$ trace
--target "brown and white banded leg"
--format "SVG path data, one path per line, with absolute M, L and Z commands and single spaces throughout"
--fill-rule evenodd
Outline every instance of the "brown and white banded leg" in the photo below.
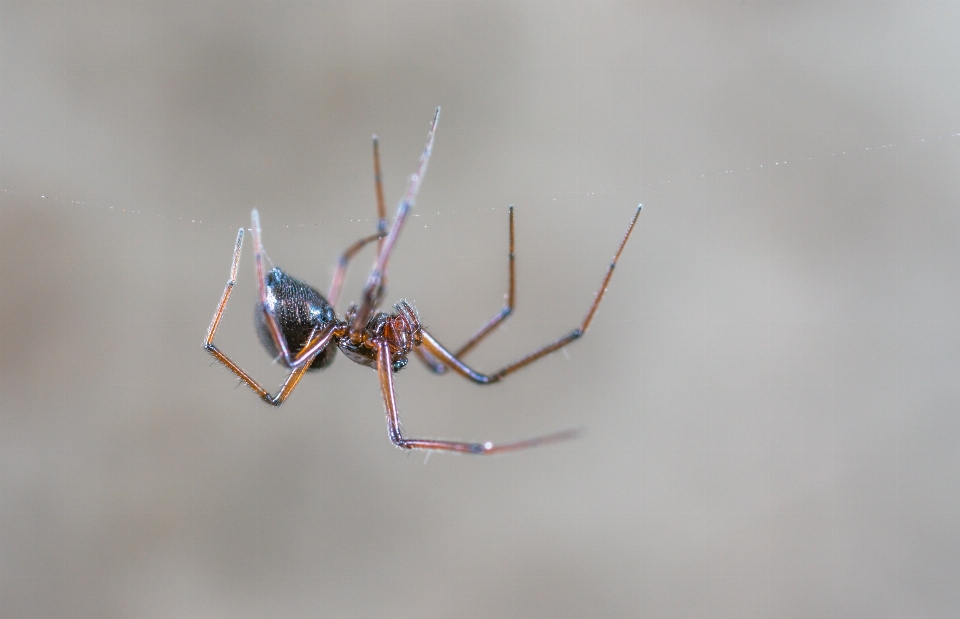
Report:
M 568 430 L 511 443 L 497 444 L 488 441 L 482 443 L 427 439 L 415 439 L 405 438 L 402 433 L 393 381 L 393 373 L 388 343 L 382 342 L 377 346 L 377 371 L 385 404 L 389 437 L 396 446 L 405 449 L 435 450 L 484 455 L 490 455 L 523 449 L 574 438 L 581 432 L 576 429 Z
M 592 304 L 580 326 L 553 342 L 531 353 L 491 374 L 483 374 L 471 368 L 460 359 L 458 353 L 453 353 L 440 344 L 434 337 L 425 330 L 421 330 L 421 345 L 426 353 L 428 364 L 431 360 L 442 364 L 464 377 L 480 384 L 488 384 L 497 382 L 519 369 L 559 349 L 582 336 L 587 330 L 603 297 L 619 258 L 636 224 L 642 205 L 637 209 L 604 278 Z M 491 322 L 495 326 L 502 318 L 495 317 Z M 481 329 L 481 337 L 486 334 Z

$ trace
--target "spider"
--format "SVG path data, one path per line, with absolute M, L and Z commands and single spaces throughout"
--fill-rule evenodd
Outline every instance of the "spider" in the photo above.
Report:
M 377 136 L 373 138 L 374 171 L 378 213 L 378 233 L 358 240 L 340 255 L 328 296 L 277 268 L 265 272 L 258 211 L 251 212 L 255 265 L 260 298 L 255 307 L 255 325 L 262 345 L 291 371 L 275 395 L 270 393 L 214 345 L 214 336 L 236 281 L 245 229 L 238 230 L 229 277 L 204 341 L 204 348 L 270 405 L 279 406 L 285 401 L 307 371 L 324 369 L 333 362 L 337 348 L 353 362 L 376 369 L 385 404 L 389 438 L 398 448 L 448 451 L 475 454 L 496 454 L 574 437 L 578 430 L 569 430 L 504 444 L 409 438 L 402 434 L 394 386 L 394 375 L 407 364 L 410 353 L 415 354 L 438 375 L 450 370 L 481 385 L 492 384 L 581 337 L 586 332 L 604 294 L 618 260 L 639 216 L 640 206 L 635 213 L 583 322 L 569 333 L 489 375 L 474 370 L 461 359 L 513 312 L 515 287 L 513 205 L 509 210 L 509 284 L 505 306 L 454 353 L 421 326 L 416 310 L 405 300 L 400 300 L 389 313 L 377 310 L 384 292 L 387 264 L 404 222 L 416 199 L 431 154 L 440 108 L 436 108 L 424 150 L 388 231 L 381 179 Z M 360 305 L 352 304 L 341 320 L 335 310 L 350 259 L 363 248 L 376 240 L 378 244 L 377 256 L 364 288 Z

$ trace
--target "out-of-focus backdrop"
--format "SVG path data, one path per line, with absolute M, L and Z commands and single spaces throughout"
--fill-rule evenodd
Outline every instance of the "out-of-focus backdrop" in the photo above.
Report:
M 948 617 L 960 607 L 960 9 L 958 3 L 270 2 L 3 2 L 0 7 L 0 609 L 2 617 Z M 309 375 L 282 409 L 268 408 L 201 350 L 202 339 L 226 279 L 236 231 L 260 208 L 267 252 L 276 264 L 326 290 L 338 252 L 375 229 L 370 134 L 379 133 L 390 212 L 412 174 L 435 106 L 443 108 L 434 154 L 416 210 L 392 260 L 387 300 L 410 299 L 433 334 L 454 347 L 501 307 L 507 282 L 507 205 L 516 204 L 518 302 L 513 318 L 470 359 L 490 370 L 564 333 L 580 321 L 638 202 L 645 210 L 587 338 L 487 389 L 412 364 L 396 377 L 403 422 L 410 436 L 503 441 L 583 425 L 583 439 L 496 458 L 404 453 L 389 444 L 375 373 L 341 358 L 325 372 Z M 266 385 L 277 385 L 284 375 L 260 348 L 251 325 L 255 288 L 249 243 L 217 343 Z M 343 300 L 356 300 L 372 255 L 358 258 Z

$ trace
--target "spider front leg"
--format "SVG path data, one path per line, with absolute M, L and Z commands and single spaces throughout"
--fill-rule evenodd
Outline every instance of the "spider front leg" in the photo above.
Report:
M 417 171 L 411 178 L 406 192 L 398 207 L 397 213 L 388 234 L 381 242 L 377 258 L 369 275 L 363 291 L 363 298 L 351 324 L 351 333 L 360 333 L 379 303 L 388 262 L 402 226 L 410 210 L 414 204 L 431 154 L 440 111 L 438 107 L 432 120 L 424 150 L 421 155 Z
M 214 345 L 213 340 L 228 301 L 236 282 L 238 267 L 241 254 L 244 231 L 241 227 L 238 232 L 229 278 L 209 327 L 204 343 L 204 348 L 218 361 L 230 370 L 266 402 L 278 407 L 291 393 L 310 365 L 309 361 L 328 344 L 334 333 L 332 326 L 314 334 L 307 346 L 297 355 L 293 369 L 275 395 L 271 394 L 241 368 Z
M 576 429 L 568 430 L 516 442 L 496 445 L 491 442 L 476 443 L 456 441 L 428 439 L 409 439 L 402 435 L 393 381 L 393 373 L 389 345 L 385 342 L 379 342 L 377 346 L 377 371 L 385 403 L 389 438 L 396 446 L 403 449 L 413 449 L 447 451 L 472 454 L 489 455 L 524 449 L 558 441 L 572 439 L 579 435 L 580 431 Z
M 462 352 L 451 352 L 443 346 L 425 330 L 421 330 L 423 352 L 418 353 L 431 366 L 442 364 L 462 376 L 480 384 L 489 384 L 500 381 L 508 375 L 563 347 L 582 336 L 586 332 L 605 293 L 619 258 L 637 222 L 642 206 L 639 205 L 634 215 L 589 309 L 580 326 L 554 341 L 491 374 L 484 374 L 476 371 L 466 364 L 459 358 Z M 513 285 L 512 246 L 512 224 L 511 227 L 511 286 L 508 298 L 508 305 L 460 350 L 468 350 L 488 333 L 512 311 Z
M 373 135 L 373 144 L 374 177 L 377 206 L 377 234 L 366 237 L 356 242 L 345 250 L 339 257 L 336 269 L 327 299 L 331 306 L 336 307 L 349 263 L 353 256 L 369 243 L 375 240 L 379 240 L 378 247 L 378 255 L 382 249 L 384 240 L 387 235 L 387 223 L 377 136 Z M 378 299 L 383 294 L 382 289 L 374 294 Z M 381 289 L 386 285 L 382 276 L 381 281 Z

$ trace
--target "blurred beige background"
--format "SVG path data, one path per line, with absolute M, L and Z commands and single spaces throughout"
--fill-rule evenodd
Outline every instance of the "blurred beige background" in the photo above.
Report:
M 960 609 L 960 135 L 960 5 L 955 3 L 271 2 L 2 2 L 0 19 L 0 616 L 13 617 L 951 617 Z M 226 278 L 235 232 L 260 208 L 267 251 L 278 266 L 326 290 L 338 251 L 375 228 L 369 135 L 379 133 L 391 211 L 415 165 L 434 106 L 443 105 L 436 147 L 416 211 L 391 264 L 389 299 L 410 298 L 435 335 L 453 346 L 500 308 L 506 287 L 507 204 L 517 204 L 518 311 L 471 359 L 489 370 L 572 328 L 581 319 L 637 202 L 645 203 L 641 220 L 587 338 L 498 385 L 484 388 L 411 365 L 396 377 L 403 420 L 410 436 L 504 441 L 582 424 L 589 431 L 580 441 L 489 459 L 400 452 L 389 444 L 375 373 L 340 358 L 328 371 L 309 375 L 282 409 L 264 405 L 203 353 L 201 342 Z M 249 244 L 217 344 L 269 386 L 284 376 L 257 344 L 251 320 L 255 288 Z M 356 299 L 372 255 L 362 255 L 343 299 Z

